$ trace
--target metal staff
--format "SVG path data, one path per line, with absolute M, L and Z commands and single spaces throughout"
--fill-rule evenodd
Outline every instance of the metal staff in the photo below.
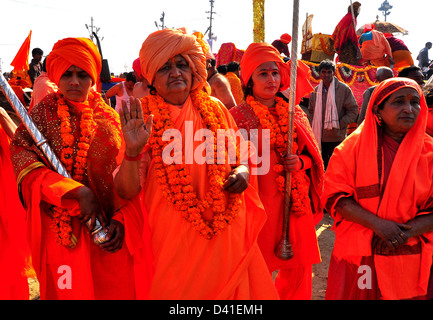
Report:
M 70 174 L 55 154 L 42 134 L 36 126 L 19 99 L 4 77 L 2 73 L 0 73 L 0 88 L 7 99 L 36 144 L 41 150 L 53 169 L 61 175 L 67 178 L 72 178 Z M 105 238 L 106 234 L 97 218 L 96 220 L 94 229 L 90 231 L 96 244 L 100 244 L 106 241 Z M 89 228 L 90 220 L 86 224 Z
M 290 91 L 290 95 L 288 119 L 288 131 L 287 154 L 292 154 L 294 118 L 294 110 L 296 102 L 296 90 L 297 68 L 298 29 L 299 21 L 299 0 L 294 0 L 293 13 L 292 38 L 291 59 Z M 293 251 L 289 239 L 289 226 L 291 202 L 291 175 L 288 171 L 286 174 L 286 188 L 284 202 L 284 209 L 282 233 L 280 241 L 275 249 L 275 255 L 282 260 L 290 260 L 293 256 Z

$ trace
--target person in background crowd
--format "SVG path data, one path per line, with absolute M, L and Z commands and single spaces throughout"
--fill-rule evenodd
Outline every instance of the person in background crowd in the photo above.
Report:
M 135 85 L 137 81 L 135 77 L 133 72 L 129 72 L 126 76 L 126 80 L 118 83 L 112 87 L 106 92 L 105 96 L 105 100 L 108 105 L 109 103 L 109 99 L 114 96 L 116 97 L 116 102 L 115 109 L 118 113 L 122 105 L 122 100 L 129 104 L 129 96 L 133 96 L 133 92 Z
M 38 76 L 34 82 L 33 87 L 32 95 L 29 107 L 29 111 L 35 105 L 39 103 L 45 96 L 58 90 L 57 85 L 50 80 L 47 73 L 46 66 L 46 61 L 47 57 L 43 60 L 42 69 L 42 73 Z
M 238 105 L 244 101 L 244 96 L 242 88 L 242 82 L 240 78 L 240 66 L 238 62 L 234 61 L 231 61 L 227 66 L 227 73 L 225 76 L 229 82 L 230 84 L 231 91 L 236 102 L 236 105 Z
M 286 62 L 289 58 L 290 60 L 290 52 L 288 46 L 288 45 L 291 41 L 292 38 L 291 37 L 288 33 L 285 33 L 281 35 L 280 39 L 274 40 L 271 45 L 275 47 L 279 52 L 281 54 L 285 55 L 285 60 Z
M 378 85 L 374 86 L 373 86 L 366 89 L 363 95 L 363 100 L 360 112 L 359 113 L 358 120 L 357 122 L 358 126 L 364 121 L 365 115 L 370 98 L 372 94 L 372 93 L 377 86 Z M 385 80 L 394 77 L 394 73 L 392 69 L 387 67 L 379 67 L 376 71 L 376 79 L 378 83 L 380 83 Z
M 43 50 L 39 48 L 34 48 L 32 51 L 32 59 L 29 65 L 29 68 L 28 73 L 32 82 L 33 85 L 35 81 L 35 79 L 42 73 L 43 65 L 42 67 L 42 62 Z
M 423 79 L 423 74 L 420 68 L 416 66 L 413 66 L 402 69 L 398 74 L 398 77 L 402 77 L 409 78 L 413 80 L 419 84 L 422 88 L 425 84 L 425 83 Z
M 335 63 L 329 60 L 325 60 L 320 63 L 318 68 L 321 80 L 320 84 L 316 87 L 309 100 L 309 117 L 315 137 L 321 150 L 324 163 L 326 169 L 327 165 L 335 147 L 341 143 L 346 138 L 348 125 L 356 121 L 358 114 L 358 106 L 354 96 L 349 86 L 335 78 Z
M 337 52 L 338 56 L 337 58 L 338 62 L 344 63 L 352 65 L 359 65 L 362 57 L 354 24 L 360 12 L 361 3 L 357 1 L 353 3 L 354 18 L 352 12 L 351 6 L 348 7 L 348 12 L 340 21 L 337 25 L 331 37 L 334 42 L 335 51 Z

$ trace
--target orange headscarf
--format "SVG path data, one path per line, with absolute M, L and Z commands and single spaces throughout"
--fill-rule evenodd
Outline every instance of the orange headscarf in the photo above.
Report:
M 156 73 L 170 58 L 180 55 L 186 59 L 192 71 L 193 79 L 192 89 L 202 88 L 205 83 L 207 78 L 206 63 L 206 58 L 202 48 L 195 35 L 188 35 L 184 29 L 163 29 L 155 32 L 149 35 L 143 44 L 139 54 L 141 65 L 141 70 L 144 77 L 152 84 Z
M 373 256 L 372 248 L 373 230 L 345 219 L 336 213 L 334 207 L 341 197 L 352 197 L 361 206 L 381 218 L 401 223 L 405 223 L 422 214 L 422 211 L 432 206 L 433 192 L 433 140 L 426 134 L 427 106 L 423 93 L 417 83 L 408 78 L 391 78 L 380 83 L 374 91 L 367 108 L 365 122 L 335 149 L 325 175 L 325 185 L 323 189 L 322 202 L 335 219 L 334 228 L 336 235 L 333 255 L 339 260 L 343 259 L 359 263 L 362 256 Z M 373 111 L 373 106 L 378 105 L 388 96 L 400 89 L 409 87 L 415 89 L 421 98 L 420 113 L 414 126 L 407 132 L 396 153 L 383 194 L 381 195 L 379 176 L 378 151 L 379 141 L 378 120 Z M 384 299 L 405 299 L 425 294 L 430 273 L 432 253 L 432 233 L 427 233 L 420 237 L 409 238 L 408 246 L 421 245 L 422 250 L 419 256 L 381 255 L 375 255 L 374 260 L 379 288 Z
M 60 78 L 73 65 L 86 71 L 90 76 L 95 84 L 101 72 L 102 67 L 101 56 L 95 44 L 90 39 L 84 38 L 67 38 L 60 40 L 54 45 L 52 50 L 47 58 L 47 69 L 48 77 L 57 85 L 59 85 Z
M 244 54 L 240 63 L 242 80 L 246 86 L 253 72 L 263 63 L 271 61 L 277 64 L 281 78 L 281 87 L 280 91 L 286 90 L 290 85 L 290 75 L 291 65 L 290 61 L 285 63 L 278 50 L 273 46 L 267 43 L 251 43 L 248 47 Z M 313 87 L 309 81 L 310 71 L 309 67 L 302 62 L 298 61 L 297 79 L 296 102 L 297 105 L 304 95 L 313 91 Z
M 141 67 L 140 58 L 138 58 L 134 60 L 133 63 L 132 67 L 133 69 L 139 77 L 142 77 Z

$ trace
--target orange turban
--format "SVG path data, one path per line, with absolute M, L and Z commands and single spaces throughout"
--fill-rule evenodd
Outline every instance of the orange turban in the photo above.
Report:
M 140 58 L 138 58 L 133 61 L 133 66 L 132 64 L 133 69 L 139 77 L 142 77 L 141 69 Z
M 244 54 L 240 63 L 242 81 L 247 85 L 253 72 L 263 63 L 271 61 L 276 62 L 281 78 L 281 87 L 280 91 L 286 90 L 290 85 L 290 78 L 291 62 L 289 61 L 285 63 L 278 50 L 272 45 L 265 43 L 251 43 L 248 47 Z M 313 91 L 314 89 L 309 81 L 311 72 L 308 66 L 302 62 L 298 60 L 297 68 L 296 93 L 296 99 L 295 103 L 298 104 L 304 96 Z
M 187 34 L 185 30 L 177 29 L 163 29 L 150 34 L 144 42 L 139 54 L 141 65 L 141 70 L 144 77 L 152 84 L 156 73 L 168 60 L 179 54 L 186 59 L 192 71 L 193 79 L 192 89 L 201 88 L 205 83 L 207 78 L 206 63 L 206 59 L 202 47 L 196 39 L 196 36 Z
M 285 33 L 281 35 L 280 40 L 281 41 L 286 44 L 289 44 L 290 43 L 292 38 L 288 33 Z
M 102 68 L 101 56 L 95 44 L 90 39 L 84 38 L 68 38 L 57 41 L 46 60 L 48 77 L 57 85 L 59 85 L 60 78 L 72 65 L 80 68 L 87 72 L 92 79 L 94 84 L 96 83 Z
M 276 63 L 279 69 L 281 77 L 281 91 L 283 91 L 289 87 L 290 83 L 290 63 L 285 63 L 280 54 L 278 50 L 273 46 L 267 43 L 253 43 L 248 46 L 241 60 L 240 66 L 241 68 L 241 75 L 243 80 L 245 84 L 247 84 L 253 72 L 263 63 L 271 61 Z

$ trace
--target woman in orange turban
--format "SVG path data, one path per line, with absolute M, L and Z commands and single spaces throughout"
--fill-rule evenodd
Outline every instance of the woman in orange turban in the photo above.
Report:
M 403 78 L 392 78 L 381 83 L 374 91 L 367 109 L 365 122 L 335 149 L 326 172 L 322 203 L 326 204 L 327 211 L 334 217 L 335 242 L 329 269 L 326 299 L 408 299 L 425 298 L 432 266 L 433 212 L 433 140 L 426 132 L 428 112 L 426 102 L 419 85 L 414 80 Z
M 146 235 L 142 225 L 135 223 L 145 219 L 132 203 L 126 203 L 118 198 L 114 190 L 112 172 L 117 167 L 116 158 L 121 142 L 120 122 L 117 113 L 105 104 L 100 94 L 90 89 L 98 80 L 101 69 L 101 57 L 92 41 L 84 38 L 65 38 L 55 44 L 47 60 L 48 77 L 58 86 L 59 91 L 48 95 L 30 111 L 30 115 L 45 138 L 72 178 L 66 178 L 52 170 L 45 157 L 37 147 L 23 125 L 19 125 L 11 145 L 11 154 L 17 180 L 28 215 L 28 232 L 34 266 L 40 285 L 41 299 L 130 299 L 146 297 L 144 281 L 146 268 L 142 269 L 138 278 L 133 271 L 143 266 L 143 260 L 137 261 L 138 256 L 145 257 L 143 239 L 136 237 L 136 242 L 131 246 L 130 236 L 135 230 Z M 86 226 L 88 222 L 93 229 L 97 217 L 108 233 L 108 240 L 98 247 L 93 243 Z
M 122 197 L 130 199 L 140 198 L 143 207 L 149 214 L 149 223 L 151 231 L 151 246 L 154 257 L 154 276 L 150 292 L 150 299 L 277 299 L 278 297 L 257 244 L 257 235 L 266 218 L 255 190 L 249 183 L 249 166 L 240 163 L 240 159 L 246 159 L 239 153 L 232 165 L 217 158 L 217 151 L 224 153 L 227 147 L 240 150 L 229 130 L 238 130 L 227 109 L 220 101 L 211 97 L 202 89 L 206 81 L 206 57 L 195 36 L 187 34 L 184 30 L 165 29 L 153 33 L 145 40 L 140 51 L 142 73 L 152 87 L 150 95 L 139 101 L 131 99 L 131 111 L 124 107 L 120 114 L 126 144 L 125 157 L 115 178 L 116 189 Z M 213 161 L 201 161 L 203 143 L 202 138 L 192 138 L 205 132 L 210 147 L 205 155 L 212 157 Z M 219 129 L 228 133 L 229 146 L 218 144 L 216 135 Z M 170 134 L 175 134 L 175 140 L 170 140 Z
M 260 198 L 264 206 L 268 219 L 259 236 L 259 244 L 268 266 L 270 273 L 279 270 L 275 283 L 281 299 L 312 299 L 312 265 L 320 262 L 320 255 L 315 232 L 315 224 L 320 221 L 323 213 L 320 198 L 323 179 L 323 164 L 317 144 L 306 116 L 299 106 L 295 106 L 294 123 L 294 146 L 292 154 L 287 155 L 288 121 L 288 103 L 280 92 L 287 89 L 290 84 L 290 65 L 285 63 L 276 48 L 266 43 L 253 43 L 246 50 L 241 61 L 241 74 L 246 85 L 246 102 L 230 110 L 239 128 L 246 129 L 252 139 L 252 130 L 258 130 L 257 148 L 259 153 L 269 164 L 269 170 L 258 175 L 258 185 Z M 290 260 L 284 261 L 278 258 L 274 252 L 281 238 L 284 212 L 285 182 L 286 171 L 292 174 L 290 223 L 289 238 L 292 245 L 294 255 Z M 308 67 L 299 62 L 296 100 L 297 104 L 305 94 L 313 90 L 309 82 Z M 266 132 L 270 132 L 270 144 L 265 136 Z

